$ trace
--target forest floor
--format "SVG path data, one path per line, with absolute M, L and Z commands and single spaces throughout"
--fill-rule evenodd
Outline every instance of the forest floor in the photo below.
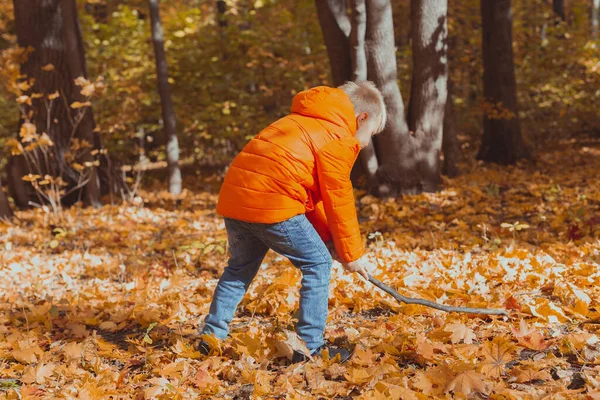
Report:
M 65 211 L 60 226 L 50 226 L 49 216 L 41 209 L 19 213 L 16 221 L 0 224 L 0 399 L 60 398 L 75 399 L 134 398 L 290 398 L 422 399 L 443 397 L 524 399 L 551 398 L 600 399 L 600 149 L 599 143 L 563 143 L 560 149 L 538 152 L 536 162 L 506 167 L 469 162 L 458 179 L 446 180 L 444 191 L 383 201 L 367 196 L 359 197 L 359 214 L 372 259 L 372 274 L 406 295 L 434 300 L 444 304 L 508 309 L 511 317 L 450 314 L 420 306 L 403 305 L 335 264 L 330 293 L 330 317 L 326 334 L 330 341 L 354 348 L 353 358 L 343 365 L 323 359 L 291 366 L 287 357 L 297 344 L 292 330 L 297 303 L 300 273 L 282 258 L 270 253 L 232 323 L 232 337 L 222 343 L 221 351 L 204 358 L 195 350 L 196 330 L 207 311 L 213 290 L 226 260 L 226 239 L 223 222 L 214 212 L 217 182 L 190 178 L 190 188 L 179 202 L 149 189 L 137 201 L 95 209 L 72 208 Z

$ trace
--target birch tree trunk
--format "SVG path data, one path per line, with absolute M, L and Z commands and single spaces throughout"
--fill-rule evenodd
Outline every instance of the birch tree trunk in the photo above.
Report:
M 182 188 L 182 180 L 179 165 L 179 149 L 178 140 L 176 132 L 176 122 L 171 95 L 171 89 L 168 80 L 168 70 L 166 56 L 164 48 L 164 38 L 159 9 L 159 0 L 148 0 L 151 19 L 152 36 L 155 54 L 159 95 L 161 99 L 163 127 L 166 138 L 166 156 L 168 168 L 168 175 L 169 193 L 176 195 L 180 195 Z

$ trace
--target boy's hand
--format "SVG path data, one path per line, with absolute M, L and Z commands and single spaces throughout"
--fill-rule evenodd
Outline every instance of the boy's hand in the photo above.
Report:
M 353 261 L 346 263 L 342 263 L 343 266 L 347 271 L 351 272 L 355 272 L 359 274 L 365 278 L 367 280 L 369 279 L 369 275 L 367 270 L 366 267 L 367 261 L 365 256 L 362 256 L 362 257 L 354 261 Z

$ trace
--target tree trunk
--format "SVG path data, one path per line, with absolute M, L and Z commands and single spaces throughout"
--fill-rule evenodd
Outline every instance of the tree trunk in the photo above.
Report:
M 448 79 L 448 95 L 444 115 L 442 148 L 444 159 L 442 170 L 443 174 L 449 177 L 455 177 L 459 174 L 458 165 L 460 154 L 460 149 L 456 132 L 456 120 L 453 99 L 454 85 L 451 79 Z
M 591 24 L 592 26 L 592 35 L 593 39 L 599 39 L 600 25 L 600 0 L 592 0 Z
M 222 0 L 217 0 L 217 21 L 221 29 L 222 28 L 226 28 L 228 24 L 227 23 L 226 15 L 225 14 L 227 10 L 227 5 L 226 1 Z
M 367 62 L 365 46 L 365 39 L 367 20 L 365 0 L 352 0 L 351 8 L 352 12 L 350 39 L 352 66 L 352 79 L 355 81 L 363 81 L 367 79 Z M 373 141 L 371 141 L 368 146 L 361 151 L 359 158 L 361 169 L 366 179 L 369 190 L 374 189 L 376 185 L 376 173 L 379 166 Z
M 368 0 L 367 5 L 367 25 L 365 41 L 367 60 L 367 78 L 375 83 L 382 93 L 387 109 L 387 119 L 384 131 L 374 137 L 375 146 L 379 163 L 377 174 L 378 182 L 392 182 L 397 183 L 403 179 L 403 162 L 410 157 L 403 143 L 409 132 L 404 113 L 404 106 L 397 80 L 397 68 L 393 29 L 392 10 L 390 0 Z M 382 183 L 379 187 L 380 194 L 384 196 L 391 196 L 396 195 L 392 186 Z M 404 175 L 404 180 L 411 179 Z
M 352 0 L 352 20 L 348 17 L 345 1 L 327 0 L 316 0 L 317 12 L 325 43 L 327 48 L 333 85 L 338 86 L 350 80 L 367 80 L 367 65 L 364 41 L 366 28 L 366 15 L 365 0 Z M 378 164 L 374 147 L 372 142 L 368 147 L 362 150 L 359 157 L 360 162 L 355 164 L 352 175 L 353 182 L 357 183 L 358 177 L 365 176 L 369 187 L 373 187 Z
M 425 191 L 430 192 L 438 190 L 441 183 L 440 168 L 440 155 L 442 148 L 444 118 L 447 96 L 447 0 L 411 0 L 411 25 L 413 45 L 413 73 L 411 83 L 411 94 L 408 115 L 408 123 L 410 131 L 414 133 L 406 141 L 412 156 L 412 163 L 408 166 L 412 173 L 413 178 L 418 180 L 415 187 L 407 187 L 402 191 L 416 192 Z
M 485 161 L 503 164 L 514 164 L 519 159 L 529 157 L 529 152 L 524 143 L 521 134 L 518 112 L 512 43 L 512 23 L 511 4 L 510 0 L 481 0 L 482 30 L 482 47 L 484 72 L 483 79 L 485 108 L 484 117 L 484 133 L 481 147 L 479 151 L 478 158 Z
M 80 25 L 78 20 L 76 4 L 76 0 L 62 0 L 61 5 L 64 16 L 64 37 L 66 49 L 66 63 L 72 76 L 77 77 L 87 77 L 87 71 Z M 94 132 L 95 126 L 93 111 L 90 106 L 85 113 L 78 127 L 79 137 L 91 145 L 97 150 L 100 150 L 100 141 L 98 133 Z M 100 197 L 100 184 L 97 172 L 97 168 L 93 166 L 90 170 L 89 180 L 85 187 L 84 196 L 85 203 L 97 208 L 101 206 Z M 72 100 L 83 102 L 87 99 L 82 95 L 80 90 L 75 90 L 72 94 Z M 86 151 L 81 158 L 85 162 L 93 162 L 94 159 L 90 151 Z
M 350 45 L 348 40 L 351 29 L 351 24 L 346 11 L 346 0 L 316 0 L 315 2 L 319 21 L 327 51 L 331 68 L 332 81 L 334 86 L 338 86 L 352 79 L 352 59 Z
M 168 167 L 169 183 L 169 193 L 176 195 L 180 195 L 182 187 L 182 180 L 179 165 L 179 147 L 176 132 L 176 123 L 171 94 L 171 89 L 168 80 L 168 72 L 166 56 L 164 48 L 164 40 L 162 27 L 160 17 L 158 0 L 148 0 L 150 12 L 152 29 L 152 33 L 156 62 L 158 84 L 158 88 L 161 100 L 164 131 L 166 138 L 166 155 Z
M 14 215 L 11 208 L 6 194 L 3 190 L 2 186 L 2 182 L 0 179 L 0 219 L 6 218 L 10 218 Z
M 564 0 L 553 0 L 553 9 L 554 13 L 560 17 L 562 21 L 566 21 L 565 7 Z
M 91 107 L 82 109 L 84 113 L 80 123 L 74 123 L 70 105 L 73 101 L 82 101 L 81 88 L 75 84 L 75 78 L 87 76 L 81 34 L 79 27 L 75 0 L 48 0 L 41 2 L 34 0 L 14 0 L 15 28 L 19 46 L 34 49 L 21 69 L 23 75 L 34 80 L 34 84 L 29 92 L 44 94 L 42 98 L 32 99 L 32 104 L 26 107 L 25 112 L 36 126 L 38 133 L 46 132 L 54 142 L 53 151 L 53 160 L 44 167 L 44 172 L 56 176 L 60 175 L 71 187 L 76 187 L 81 176 L 68 166 L 65 157 L 73 137 L 86 141 L 92 145 L 98 141 L 93 132 L 94 124 Z M 15 156 L 9 162 L 9 176 L 8 185 L 18 206 L 26 208 L 31 200 L 38 200 L 29 184 L 21 180 L 22 175 L 32 172 L 22 156 Z M 99 204 L 99 188 L 95 170 L 91 170 L 91 176 L 84 188 L 84 195 L 87 202 L 94 205 Z M 59 91 L 60 97 L 52 101 L 51 107 L 47 109 L 46 96 Z M 81 194 L 79 189 L 63 202 L 73 203 Z M 92 159 L 88 150 L 78 161 L 82 163 Z M 54 67 L 50 71 L 41 68 L 50 64 Z
M 365 0 L 352 0 L 352 16 L 350 38 L 352 66 L 352 80 L 357 81 L 363 81 L 367 79 L 367 62 L 365 48 L 365 37 L 367 20 L 366 11 Z
M 371 182 L 377 180 L 379 195 L 392 196 L 399 192 L 406 193 L 436 190 L 441 182 L 440 171 L 440 157 L 447 91 L 446 84 L 447 77 L 446 24 L 447 1 L 423 0 L 413 1 L 413 37 L 415 70 L 413 78 L 411 105 L 411 122 L 416 134 L 411 134 L 404 110 L 404 106 L 398 84 L 391 2 L 387 0 L 352 0 L 351 31 L 346 30 L 348 19 L 345 2 L 316 0 L 320 22 L 327 47 L 335 83 L 340 85 L 350 73 L 357 80 L 364 79 L 363 49 L 366 56 L 366 79 L 373 81 L 381 91 L 387 108 L 387 118 L 385 130 L 373 139 L 374 146 L 367 147 L 361 155 L 361 164 Z M 360 46 L 364 30 L 364 46 Z M 364 14 L 366 4 L 366 22 Z

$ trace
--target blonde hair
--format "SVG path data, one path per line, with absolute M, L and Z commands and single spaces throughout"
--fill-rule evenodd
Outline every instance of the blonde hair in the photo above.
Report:
M 369 81 L 361 81 L 357 82 L 349 81 L 338 87 L 348 95 L 354 107 L 355 113 L 357 115 L 363 112 L 368 113 L 368 118 L 379 118 L 379 124 L 376 133 L 382 132 L 385 126 L 387 117 L 386 108 L 382 94 L 373 82 Z

